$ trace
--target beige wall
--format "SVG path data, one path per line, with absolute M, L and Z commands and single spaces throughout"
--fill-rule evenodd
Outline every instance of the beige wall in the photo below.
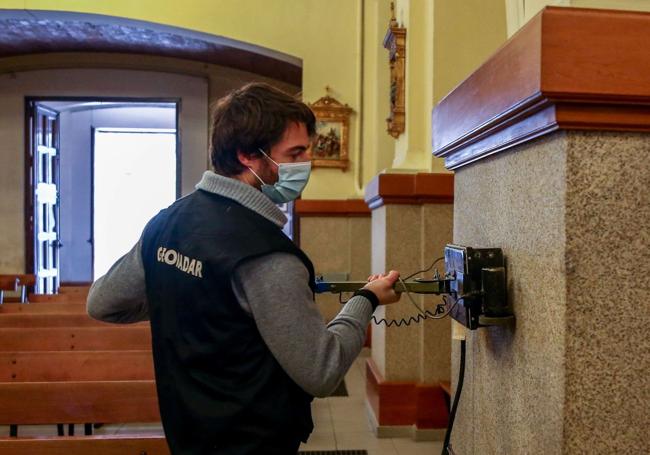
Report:
M 349 280 L 358 280 L 365 281 L 370 274 L 370 217 L 330 217 L 320 216 L 318 217 L 300 217 L 300 246 L 313 262 L 317 275 L 333 273 L 347 273 Z M 340 311 L 341 306 L 338 295 L 328 294 L 318 294 L 316 298 L 316 302 L 325 320 L 329 321 Z
M 0 212 L 2 216 L 0 227 L 0 248 L 4 252 L 0 257 L 0 273 L 13 273 L 24 270 L 24 239 L 25 235 L 24 216 L 24 170 L 25 148 L 24 140 L 25 106 L 25 96 L 111 96 L 130 97 L 181 98 L 183 105 L 180 118 L 182 157 L 182 194 L 188 194 L 206 168 L 207 154 L 207 83 L 205 79 L 178 75 L 135 71 L 79 69 L 75 70 L 32 71 L 21 73 L 0 74 L 0 98 L 3 102 L 0 114 L 0 189 L 2 193 L 0 200 Z

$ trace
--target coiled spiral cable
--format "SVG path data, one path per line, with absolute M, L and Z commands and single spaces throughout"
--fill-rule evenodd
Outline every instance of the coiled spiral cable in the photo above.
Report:
M 412 324 L 416 324 L 428 319 L 442 319 L 448 316 L 455 307 L 464 297 L 462 296 L 456 298 L 454 303 L 445 312 L 445 307 L 450 306 L 446 296 L 441 296 L 444 302 L 437 305 L 435 311 L 423 310 L 415 301 L 408 289 L 406 295 L 413 306 L 418 310 L 418 314 L 407 318 L 395 319 L 378 318 L 373 315 L 371 320 L 377 325 L 383 324 L 387 327 L 393 327 L 409 326 Z M 419 274 L 430 271 L 436 264 L 444 259 L 444 257 L 439 257 L 427 268 L 413 273 L 404 279 L 400 277 L 399 280 L 406 290 L 407 288 L 405 281 Z M 339 297 L 339 303 L 347 303 L 342 300 L 342 295 L 340 292 Z M 434 277 L 440 276 L 437 269 Z

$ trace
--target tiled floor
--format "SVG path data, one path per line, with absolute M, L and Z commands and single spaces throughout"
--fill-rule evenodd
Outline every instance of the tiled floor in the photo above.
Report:
M 364 351 L 351 368 L 345 379 L 349 397 L 334 397 L 314 400 L 312 407 L 315 428 L 307 444 L 301 445 L 301 450 L 347 450 L 360 449 L 367 450 L 369 455 L 439 455 L 442 450 L 442 442 L 415 442 L 408 438 L 380 439 L 375 437 L 369 426 L 365 402 L 365 363 L 368 353 Z
M 380 439 L 376 438 L 370 429 L 365 404 L 365 361 L 369 353 L 364 351 L 351 368 L 345 379 L 349 397 L 334 397 L 314 400 L 312 407 L 315 429 L 307 444 L 301 445 L 301 450 L 367 450 L 369 455 L 439 455 L 442 450 L 442 442 L 415 442 L 408 438 Z M 129 424 L 127 425 L 106 425 L 96 430 L 94 434 L 123 434 L 146 433 L 161 434 L 162 430 L 160 424 Z M 56 425 L 46 426 L 19 426 L 19 436 L 56 435 Z M 0 436 L 9 436 L 9 426 L 0 426 Z M 83 425 L 76 425 L 75 435 L 83 435 Z

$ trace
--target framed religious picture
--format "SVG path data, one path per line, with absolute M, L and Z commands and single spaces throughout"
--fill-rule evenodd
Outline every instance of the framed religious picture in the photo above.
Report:
M 347 104 L 343 104 L 326 94 L 326 96 L 309 105 L 316 117 L 316 137 L 312 145 L 312 167 L 332 167 L 347 170 L 349 163 L 348 153 L 349 141 L 349 121 L 352 110 Z

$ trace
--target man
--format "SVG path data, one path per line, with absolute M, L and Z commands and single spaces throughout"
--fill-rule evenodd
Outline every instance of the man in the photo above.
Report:
M 315 132 L 315 117 L 305 104 L 265 84 L 253 83 L 231 93 L 217 103 L 213 121 L 211 156 L 214 172 L 206 171 L 195 192 L 175 202 L 149 221 L 138 244 L 115 264 L 108 273 L 93 284 L 88 299 L 88 314 L 100 320 L 125 323 L 150 319 L 157 388 L 163 425 L 172 454 L 296 454 L 301 441 L 306 441 L 313 428 L 310 406 L 313 396 L 324 397 L 334 390 L 360 352 L 374 307 L 399 300 L 393 289 L 398 273 L 370 276 L 368 284 L 344 306 L 338 316 L 326 326 L 313 301 L 314 268 L 309 260 L 280 230 L 287 220 L 275 204 L 297 198 L 307 182 L 310 169 L 308 149 Z

